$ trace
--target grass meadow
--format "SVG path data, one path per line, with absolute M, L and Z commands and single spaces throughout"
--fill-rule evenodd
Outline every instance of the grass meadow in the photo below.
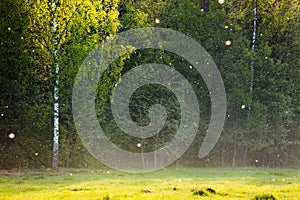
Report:
M 79 169 L 58 170 L 60 171 L 45 170 L 37 172 L 27 172 L 23 173 L 2 171 L 0 178 L 0 200 L 38 200 L 49 199 L 54 200 L 63 199 L 80 200 L 84 199 L 99 200 L 140 200 L 144 199 L 155 200 L 163 200 L 214 199 L 230 200 L 235 199 L 241 200 L 242 199 L 283 199 L 300 200 L 300 169 L 292 168 L 185 168 L 179 169 L 171 168 L 167 168 L 156 172 L 139 174 L 131 174 L 108 169 L 103 170 Z

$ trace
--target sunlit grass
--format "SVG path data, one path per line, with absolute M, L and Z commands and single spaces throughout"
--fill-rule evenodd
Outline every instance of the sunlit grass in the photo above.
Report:
M 52 175 L 52 171 L 33 176 L 0 176 L 0 199 L 17 199 L 15 200 L 35 199 L 39 200 L 46 199 L 92 199 L 96 200 L 109 199 L 172 199 L 176 200 L 195 199 L 253 199 L 256 195 L 267 194 L 273 195 L 277 199 L 300 199 L 300 169 L 260 168 L 205 168 L 177 169 L 169 168 L 157 172 L 141 174 L 131 174 L 110 170 L 73 170 L 65 171 L 60 175 Z M 210 193 L 207 188 L 215 189 L 215 193 Z M 201 196 L 202 192 L 196 191 L 203 191 L 205 196 Z

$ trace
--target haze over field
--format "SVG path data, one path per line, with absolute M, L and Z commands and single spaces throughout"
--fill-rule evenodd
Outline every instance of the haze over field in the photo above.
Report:
M 154 0 L 101 0 L 60 1 L 2 0 L 0 4 L 0 147 L 0 169 L 17 171 L 54 168 L 103 168 L 105 164 L 115 169 L 134 172 L 154 171 L 171 165 L 176 168 L 187 167 L 300 167 L 300 120 L 299 15 L 300 7 L 297 0 L 282 1 L 264 0 L 239 1 L 235 0 Z

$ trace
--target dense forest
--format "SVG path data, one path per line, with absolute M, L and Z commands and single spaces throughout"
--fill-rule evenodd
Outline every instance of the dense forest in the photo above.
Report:
M 138 89 L 131 98 L 130 107 L 132 119 L 142 127 L 149 123 L 148 111 L 151 106 L 158 103 L 165 107 L 168 116 L 165 126 L 157 136 L 141 139 L 122 133 L 114 121 L 110 105 L 113 100 L 113 89 L 127 71 L 144 63 L 161 63 L 175 68 L 191 83 L 199 101 L 200 115 L 199 128 L 196 138 L 188 150 L 174 165 L 179 166 L 300 166 L 300 34 L 300 6 L 298 0 L 265 0 L 249 1 L 227 0 L 223 1 L 211 0 L 65 0 L 1 0 L 0 5 L 0 85 L 0 169 L 48 168 L 52 166 L 53 145 L 54 87 L 59 91 L 59 167 L 98 167 L 102 164 L 91 156 L 82 143 L 74 125 L 72 109 L 72 90 L 76 75 L 85 57 L 101 42 L 123 31 L 143 27 L 163 27 L 183 33 L 201 44 L 212 57 L 222 76 L 226 91 L 227 107 L 225 126 L 216 146 L 205 158 L 199 159 L 198 153 L 210 121 L 210 97 L 207 87 L 200 74 L 191 67 L 189 62 L 169 52 L 155 49 L 137 50 L 116 60 L 104 73 L 98 84 L 96 106 L 98 120 L 109 139 L 124 149 L 134 152 L 150 152 L 165 145 L 175 134 L 180 122 L 180 109 L 175 95 L 165 87 L 158 85 L 146 85 Z M 55 23 L 56 30 L 52 30 Z

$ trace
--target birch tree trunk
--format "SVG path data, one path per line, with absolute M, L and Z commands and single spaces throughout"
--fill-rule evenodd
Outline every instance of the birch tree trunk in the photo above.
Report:
M 253 0 L 253 8 L 254 6 L 253 12 L 254 16 L 253 21 L 253 28 L 252 43 L 251 47 L 252 51 L 252 55 L 250 63 L 251 76 L 250 79 L 250 97 L 249 112 L 249 116 L 251 112 L 252 102 L 253 86 L 254 72 L 254 54 L 253 56 L 255 45 L 256 36 L 257 22 L 257 16 L 256 18 L 257 12 L 257 7 L 256 0 Z
M 55 11 L 57 6 L 55 0 L 52 0 L 51 11 L 51 18 L 53 29 L 53 66 L 55 70 L 54 79 L 54 95 L 53 93 L 54 101 L 54 108 L 53 106 L 54 111 L 54 115 L 53 144 L 53 153 L 52 168 L 56 169 L 57 167 L 58 169 L 59 151 L 59 95 L 58 87 L 59 85 L 59 74 L 58 54 L 57 56 L 58 52 L 57 45 L 58 47 L 57 34 L 57 29 L 56 16 Z

